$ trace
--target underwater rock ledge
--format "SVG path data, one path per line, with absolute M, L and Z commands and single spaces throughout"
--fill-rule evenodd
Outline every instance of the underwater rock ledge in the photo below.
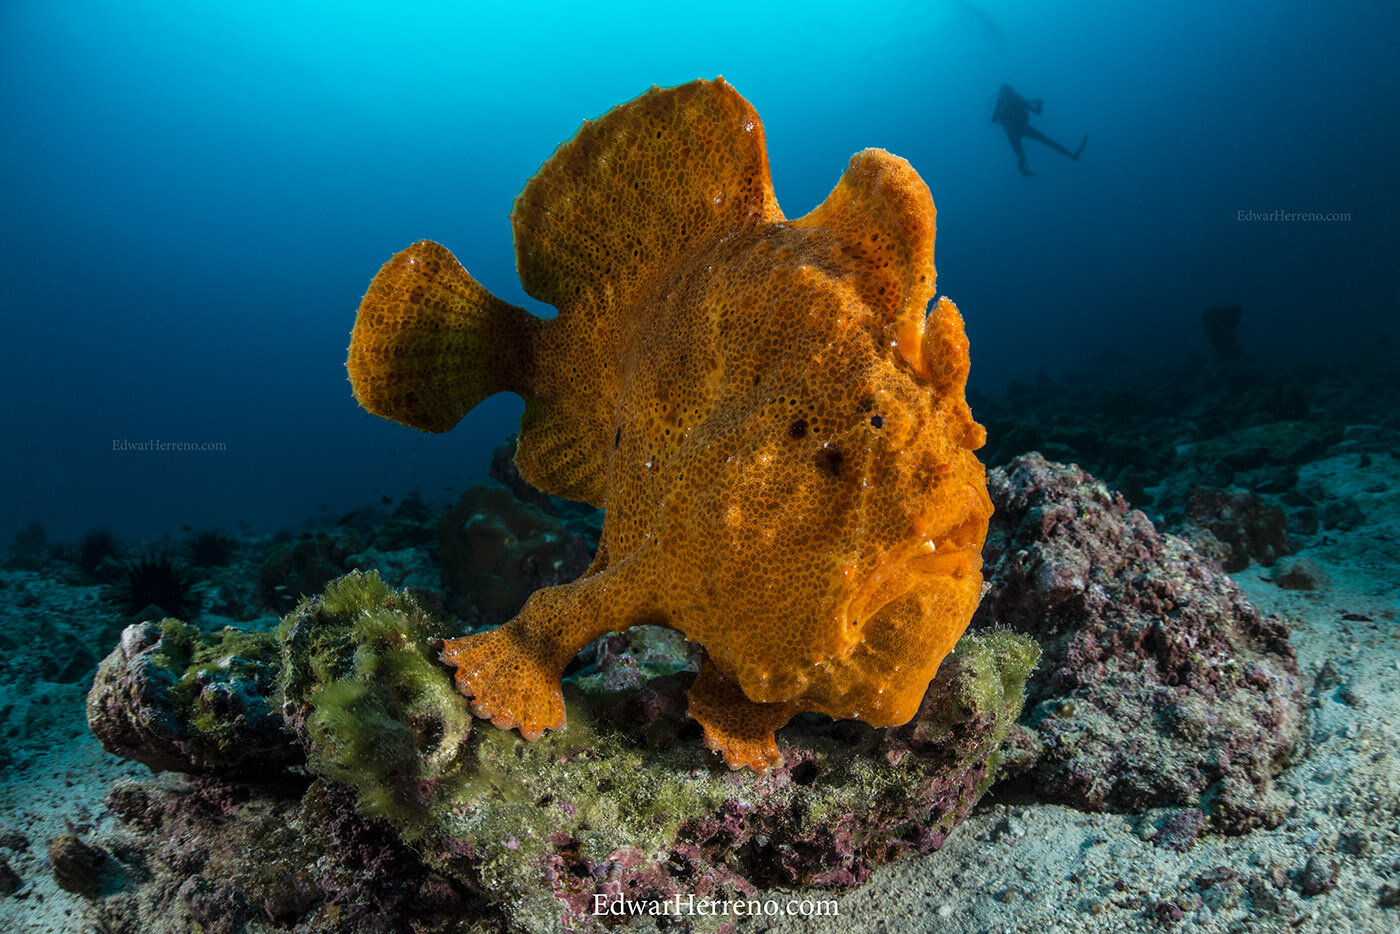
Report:
M 236 770 L 245 764 L 264 771 L 268 765 L 290 764 L 303 758 L 272 697 L 281 660 L 273 634 L 229 629 L 212 636 L 180 621 L 166 618 L 158 623 L 144 622 L 125 627 L 117 646 L 99 666 L 87 702 L 88 727 L 109 752 L 144 764 L 156 771 L 172 770 L 193 773 Z
M 700 745 L 685 702 L 696 660 L 678 633 L 646 626 L 605 637 L 583 654 L 565 685 L 569 727 L 533 743 L 472 719 L 438 658 L 437 641 L 452 633 L 409 593 L 392 591 L 373 574 L 350 573 L 294 608 L 276 633 L 203 632 L 175 620 L 132 625 L 100 668 L 88 701 L 91 729 L 109 750 L 158 769 L 196 773 L 196 793 L 160 805 L 181 818 L 182 836 L 243 834 L 247 846 L 221 846 L 196 878 L 143 808 L 130 827 L 159 869 L 136 901 L 211 919 L 213 902 L 305 930 L 324 930 L 337 911 L 407 911 L 398 899 L 431 877 L 434 918 L 498 918 L 506 927 L 540 932 L 595 927 L 594 898 L 746 897 L 766 888 L 847 889 L 861 884 L 880 863 L 937 849 L 993 781 L 1004 780 L 1025 798 L 1094 810 L 1176 809 L 1167 844 L 1184 848 L 1206 830 L 1238 833 L 1275 823 L 1284 805 L 1272 784 L 1298 741 L 1302 682 L 1284 624 L 1259 613 L 1213 560 L 1167 534 L 1084 471 L 1030 454 L 988 473 L 996 511 L 986 551 L 988 590 L 973 626 L 938 673 L 912 723 L 888 731 L 804 714 L 778 734 L 787 765 L 767 776 L 730 772 Z M 258 865 L 318 865 L 316 846 L 345 837 L 360 840 L 357 858 L 388 868 L 368 902 L 315 869 L 284 893 Z M 270 836 L 253 825 L 288 821 L 304 830 Z
M 1235 833 L 1278 824 L 1287 808 L 1271 781 L 1289 761 L 1302 731 L 1304 682 L 1285 623 L 1260 613 L 1216 563 L 1179 537 L 1158 532 L 1144 514 L 1075 465 L 1056 464 L 1033 452 L 989 473 L 989 490 L 996 508 L 985 551 L 987 591 L 971 627 L 1006 626 L 1036 638 L 1045 656 L 1030 682 L 1028 709 L 1011 742 L 1017 747 L 1020 782 L 1036 799 L 1088 810 L 1140 811 L 1154 806 L 1197 809 L 1198 829 Z
M 804 715 L 779 734 L 787 765 L 766 776 L 732 772 L 694 740 L 695 726 L 685 717 L 685 691 L 694 675 L 684 669 L 643 680 L 666 669 L 666 651 L 607 652 L 566 686 L 569 727 L 533 743 L 472 719 L 436 655 L 443 628 L 408 594 L 390 590 L 376 575 L 353 572 L 289 613 L 278 633 L 255 640 L 262 649 L 275 640 L 280 659 L 230 643 L 231 633 L 191 638 L 190 629 L 172 621 L 130 627 L 101 667 L 88 705 L 93 731 L 109 749 L 159 769 L 232 772 L 247 780 L 245 746 L 261 750 L 261 765 L 298 763 L 311 773 L 353 790 L 361 814 L 388 824 L 442 876 L 488 898 L 513 926 L 537 932 L 600 923 L 592 914 L 596 896 L 658 902 L 677 894 L 739 899 L 768 887 L 850 888 L 863 882 L 874 867 L 899 857 L 936 850 L 989 785 L 1000 763 L 998 749 L 1022 708 L 1024 684 L 1040 653 L 1026 637 L 1003 631 L 966 637 L 944 664 L 912 722 L 892 730 Z M 674 639 L 669 668 L 682 668 L 688 659 L 682 640 Z M 269 710 L 281 711 L 278 730 L 265 726 Z M 638 630 L 638 640 L 666 643 L 665 637 Z

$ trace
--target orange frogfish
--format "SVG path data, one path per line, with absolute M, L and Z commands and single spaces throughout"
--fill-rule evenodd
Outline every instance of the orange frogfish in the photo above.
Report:
M 526 184 L 511 213 L 518 269 L 526 293 L 559 309 L 557 317 L 543 320 L 488 293 L 441 244 L 420 240 L 393 257 L 374 278 L 359 308 L 346 363 L 356 398 L 369 411 L 424 431 L 446 432 L 485 397 L 504 391 L 525 398 L 516 459 L 520 474 L 543 491 L 606 509 L 597 557 L 577 581 L 536 591 L 516 617 L 493 630 L 445 642 L 442 655 L 474 714 L 533 739 L 566 723 L 560 676 L 573 655 L 604 633 L 642 624 L 668 626 L 703 647 L 701 670 L 689 691 L 689 712 L 730 766 L 764 771 L 782 762 L 774 731 L 803 710 L 885 726 L 907 723 L 979 603 L 982 547 L 991 511 L 983 467 L 973 454 L 986 438 L 964 400 L 969 348 L 959 311 L 946 297 L 933 305 L 935 210 L 928 188 L 907 161 L 876 148 L 857 153 L 826 200 L 800 220 L 783 217 L 771 184 L 763 127 L 753 107 L 721 78 L 648 92 L 584 125 Z

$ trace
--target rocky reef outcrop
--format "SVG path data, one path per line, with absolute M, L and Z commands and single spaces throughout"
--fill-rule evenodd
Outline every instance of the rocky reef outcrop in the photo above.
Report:
M 120 825 L 106 860 L 114 867 L 130 867 L 127 890 L 103 903 L 104 929 L 116 931 L 202 931 L 213 934 L 282 929 L 336 932 L 500 932 L 501 918 L 484 899 L 425 864 L 416 851 L 386 821 L 367 818 L 356 810 L 353 790 L 333 782 L 274 773 L 255 786 L 207 774 L 180 785 L 124 780 L 110 788 L 105 803 Z
M 599 924 L 598 899 L 658 907 L 675 895 L 747 899 L 772 886 L 846 888 L 862 883 L 874 867 L 901 856 L 936 850 L 994 779 L 1003 740 L 1022 708 L 1023 685 L 1039 654 L 1030 639 L 1004 631 L 966 637 L 942 667 L 913 722 L 893 730 L 805 716 L 779 734 L 786 765 L 765 776 L 731 772 L 697 742 L 698 728 L 685 717 L 685 691 L 694 675 L 688 647 L 672 634 L 644 627 L 601 643 L 567 682 L 568 728 L 533 743 L 473 720 L 436 653 L 445 628 L 408 593 L 390 590 L 373 575 L 353 572 L 301 604 L 258 646 L 276 645 L 276 654 L 228 651 L 228 635 L 194 639 L 176 622 L 132 626 L 100 669 L 89 704 L 92 729 L 109 749 L 157 767 L 249 780 L 239 749 L 257 750 L 261 780 L 286 790 L 304 770 L 316 779 L 285 807 L 300 820 L 317 813 L 334 828 L 358 821 L 389 835 L 381 854 L 407 841 L 427 871 L 444 882 L 443 898 L 486 902 L 511 926 L 537 931 Z M 338 897 L 309 867 L 296 875 L 305 891 L 273 897 L 256 867 L 274 859 L 286 864 L 303 838 L 241 828 L 247 850 L 220 849 L 220 869 L 203 864 L 180 905 L 194 917 L 224 903 L 278 923 L 311 918 Z M 266 801 L 245 807 L 266 824 Z M 338 801 L 354 813 L 327 812 Z M 231 661 L 248 655 L 262 668 Z
M 990 472 L 989 486 L 996 509 L 985 555 L 988 589 L 973 624 L 1007 626 L 1036 638 L 1045 655 L 1030 683 L 1028 709 L 1015 741 L 1021 746 L 1020 781 L 1034 797 L 1091 810 L 1180 806 L 1201 809 L 1215 829 L 1234 832 L 1279 822 L 1283 806 L 1273 791 L 1272 780 L 1291 755 L 1301 730 L 1303 681 L 1284 623 L 1261 614 L 1217 565 L 1180 538 L 1159 533 L 1145 515 L 1076 466 L 1056 464 L 1032 453 Z
M 295 606 L 275 632 L 204 631 L 172 619 L 131 625 L 98 671 L 88 705 L 91 728 L 108 749 L 153 767 L 196 775 L 188 789 L 126 784 L 108 804 L 126 823 L 125 838 L 104 851 L 142 866 L 127 915 L 162 914 L 229 931 L 251 919 L 303 930 L 371 929 L 385 917 L 436 930 L 599 928 L 617 922 L 598 905 L 625 904 L 630 913 L 660 910 L 677 895 L 708 899 L 763 899 L 774 889 L 845 889 L 861 884 L 882 862 L 936 850 L 989 786 L 1000 780 L 1022 797 L 1094 810 L 1168 809 L 1162 839 L 1181 848 L 1205 831 L 1239 832 L 1278 821 L 1282 806 L 1272 781 L 1298 742 L 1302 682 L 1283 623 L 1259 614 L 1210 556 L 1167 534 L 1081 469 L 1028 454 L 988 473 L 995 514 L 985 556 L 987 591 L 973 627 L 943 665 L 913 722 L 887 731 L 806 714 L 778 733 L 786 764 L 766 776 L 731 772 L 701 746 L 684 697 L 696 670 L 695 649 L 671 631 L 641 626 L 595 641 L 566 672 L 567 729 L 533 743 L 473 720 L 438 657 L 440 640 L 461 630 L 411 590 L 393 590 L 372 573 L 351 572 Z M 465 606 L 484 607 L 481 586 L 533 586 L 539 562 L 587 531 L 542 503 L 524 504 L 499 491 L 470 494 L 439 528 L 464 546 L 458 569 L 492 559 L 459 581 Z M 364 869 L 361 882 L 320 858 L 328 853 Z M 690 916 L 667 919 L 683 928 L 719 923 Z
M 474 628 L 502 623 L 517 613 L 534 591 L 575 579 L 589 565 L 596 542 L 574 530 L 540 504 L 518 500 L 507 488 L 475 484 L 438 521 L 442 582 L 450 596 L 450 605 L 466 624 Z
M 292 762 L 300 758 L 273 695 L 281 654 L 272 634 L 229 629 L 210 635 L 176 619 L 130 625 L 123 631 L 119 644 L 99 666 L 88 700 L 87 716 L 90 729 L 109 751 L 159 770 L 198 772 L 238 769 L 248 763 L 259 768 Z

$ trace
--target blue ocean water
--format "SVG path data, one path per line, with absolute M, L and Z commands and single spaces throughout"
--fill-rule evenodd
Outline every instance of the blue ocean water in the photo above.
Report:
M 961 305 L 973 345 L 973 385 L 994 392 L 1009 380 L 1079 368 L 1107 351 L 1138 367 L 1204 347 L 1199 314 L 1206 305 L 1243 304 L 1242 340 L 1257 359 L 1324 360 L 1381 348 L 1400 304 L 1400 109 L 1396 94 L 1400 9 L 1388 2 L 982 3 L 537 3 L 9 0 L 0 5 L 0 399 L 0 536 L 34 519 L 67 538 L 100 523 L 135 536 L 188 525 L 269 529 L 415 488 L 443 500 L 485 475 L 490 450 L 517 424 L 519 400 L 493 398 L 446 436 L 425 436 L 358 411 L 342 370 L 354 310 L 372 274 L 392 253 L 422 236 L 442 241 L 497 296 L 548 313 L 523 295 L 514 272 L 508 213 L 522 184 L 579 123 L 648 89 L 722 74 L 755 105 L 765 123 L 776 193 L 788 216 L 800 216 L 824 198 L 854 151 L 876 145 L 912 160 L 939 207 L 939 289 Z M 1033 125 L 1069 146 L 1090 137 L 1079 163 L 1027 142 L 1034 177 L 1022 178 L 1003 133 L 989 121 L 992 98 L 1003 81 L 1046 103 Z M 121 441 L 212 444 L 218 451 L 122 451 Z M 1329 221 L 1240 219 L 1277 211 L 1344 215 Z

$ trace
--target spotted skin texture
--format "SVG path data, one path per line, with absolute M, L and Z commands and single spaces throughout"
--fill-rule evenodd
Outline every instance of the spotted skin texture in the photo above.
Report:
M 730 766 L 767 770 L 782 761 L 773 733 L 797 712 L 813 711 L 885 726 L 906 723 L 978 604 L 982 548 L 991 508 L 976 451 L 985 438 L 963 399 L 969 363 L 961 316 L 947 298 L 933 304 L 935 205 L 910 164 L 879 149 L 857 153 L 829 198 L 801 220 L 785 220 L 772 193 L 761 121 L 747 101 L 719 79 L 652 91 L 584 126 L 526 185 L 513 214 L 518 266 L 528 294 L 557 305 L 559 317 L 545 322 L 491 297 L 436 243 L 415 243 L 385 266 L 365 297 L 352 339 L 350 371 L 357 397 L 369 410 L 426 430 L 446 430 L 490 391 L 515 391 L 527 400 L 516 463 L 539 488 L 607 509 L 598 554 L 578 581 L 536 592 L 517 617 L 493 631 L 446 642 L 442 654 L 476 713 L 529 738 L 565 725 L 559 675 L 571 657 L 599 635 L 640 623 L 670 626 L 705 648 L 701 673 L 690 693 L 690 712 Z

